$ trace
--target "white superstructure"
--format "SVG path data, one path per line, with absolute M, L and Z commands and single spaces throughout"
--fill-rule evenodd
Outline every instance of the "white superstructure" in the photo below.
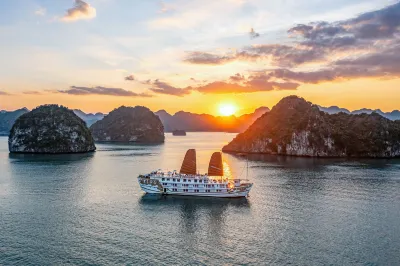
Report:
M 208 174 L 203 175 L 195 174 L 196 169 L 195 154 L 195 150 L 189 150 L 186 154 L 180 173 L 176 171 L 170 172 L 164 172 L 160 170 L 152 172 L 146 175 L 140 175 L 138 179 L 141 189 L 147 193 L 179 195 L 185 195 L 211 197 L 246 197 L 248 194 L 253 184 L 248 182 L 248 180 L 234 179 L 229 179 L 223 176 L 221 153 L 214 153 L 211 159 Z M 210 174 L 219 174 L 217 175 L 210 176 Z

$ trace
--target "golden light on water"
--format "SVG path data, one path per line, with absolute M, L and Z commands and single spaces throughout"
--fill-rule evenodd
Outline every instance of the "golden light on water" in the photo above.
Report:
M 233 177 L 232 178 L 232 174 L 229 164 L 227 162 L 223 161 L 223 166 L 224 178 L 232 179 Z

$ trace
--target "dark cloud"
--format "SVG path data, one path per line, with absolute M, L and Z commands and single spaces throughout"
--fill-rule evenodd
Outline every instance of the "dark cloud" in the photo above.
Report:
M 293 66 L 302 64 L 306 62 L 321 60 L 325 55 L 321 49 L 312 48 L 308 47 L 292 46 L 276 44 L 258 45 L 247 47 L 243 51 L 238 53 L 237 56 L 239 58 L 255 59 L 266 58 L 271 58 L 274 64 L 280 66 Z
M 255 32 L 253 28 L 251 28 L 249 34 L 251 39 L 254 39 L 260 37 L 260 34 L 259 33 Z
M 329 64 L 332 57 L 336 54 L 340 57 L 344 56 L 348 53 L 364 52 L 368 50 L 373 54 L 375 50 L 379 52 L 388 47 L 398 40 L 400 24 L 400 2 L 372 12 L 365 13 L 351 19 L 333 22 L 314 22 L 307 24 L 299 24 L 289 29 L 288 33 L 293 36 L 297 37 L 293 43 L 289 44 L 264 44 L 251 46 L 240 49 L 235 53 L 225 54 L 217 54 L 198 52 L 191 52 L 184 61 L 194 64 L 207 64 L 214 65 L 225 64 L 237 60 L 245 61 L 266 60 L 271 60 L 274 65 L 281 67 L 294 67 L 313 62 L 325 62 Z M 253 28 L 249 34 L 256 34 Z M 384 43 L 379 43 L 380 40 L 384 40 Z
M 267 69 L 247 78 L 239 74 L 230 77 L 228 82 L 223 81 L 211 83 L 198 88 L 200 92 L 210 93 L 214 91 L 220 93 L 237 92 L 247 92 L 277 89 L 296 89 L 300 83 L 317 83 L 358 78 L 376 77 L 393 78 L 400 77 L 400 2 L 382 9 L 362 14 L 352 19 L 333 22 L 314 22 L 306 24 L 298 24 L 288 30 L 290 36 L 295 37 L 291 43 L 281 44 L 262 44 L 245 47 L 234 53 L 224 54 L 216 54 L 197 52 L 191 52 L 189 62 L 195 64 L 225 64 L 234 60 L 247 61 L 270 61 L 278 69 Z M 315 66 L 313 71 L 299 71 L 297 67 L 307 64 L 316 62 L 320 64 L 319 70 Z M 250 33 L 254 33 L 253 28 Z
M 396 46 L 385 49 L 377 52 L 364 55 L 359 57 L 353 58 L 341 59 L 333 63 L 338 68 L 350 68 L 359 69 L 365 71 L 369 76 L 396 77 L 400 77 L 400 42 Z
M 134 81 L 135 79 L 136 78 L 132 75 L 130 75 L 124 78 L 126 79 L 124 80 L 129 81 Z
M 289 29 L 288 32 L 292 34 L 297 35 L 303 38 L 313 40 L 323 38 L 331 38 L 339 34 L 340 33 L 346 33 L 346 31 L 342 26 L 338 26 L 334 24 L 330 24 L 326 22 L 321 22 L 315 23 L 315 22 L 307 25 L 303 24 L 299 24 Z
M 267 74 L 271 77 L 288 81 L 294 81 L 303 83 L 316 84 L 324 82 L 333 81 L 337 81 L 351 79 L 355 78 L 378 77 L 385 74 L 378 68 L 370 68 L 362 67 L 348 66 L 342 65 L 344 66 L 331 66 L 333 67 L 318 70 L 305 72 L 303 71 L 293 71 L 286 69 L 277 69 L 270 72 Z
M 235 60 L 235 57 L 227 55 L 223 55 L 223 56 L 212 54 L 204 52 L 189 52 L 183 61 L 194 64 L 214 65 L 218 65 L 227 63 Z
M 376 39 L 389 38 L 393 37 L 396 32 L 398 32 L 400 24 L 400 2 L 379 10 L 366 13 L 361 15 L 356 18 L 345 21 L 341 23 L 341 26 L 348 28 L 359 38 L 364 39 Z
M 73 95 L 101 95 L 118 96 L 139 97 L 150 97 L 152 96 L 146 93 L 137 93 L 119 88 L 110 88 L 98 86 L 96 87 L 85 87 L 71 86 L 70 89 L 64 90 L 59 90 L 56 92 L 63 93 Z
M 162 94 L 178 96 L 183 97 L 181 96 L 187 95 L 191 93 L 191 89 L 190 87 L 184 88 L 178 88 L 170 85 L 157 79 L 151 84 L 155 87 L 153 87 L 149 89 L 151 91 L 158 94 Z
M 309 62 L 323 59 L 325 55 L 322 50 L 314 47 L 300 46 L 292 46 L 276 44 L 270 44 L 266 45 L 255 45 L 246 47 L 234 54 L 226 55 L 220 55 L 198 52 L 192 52 L 184 61 L 194 64 L 221 65 L 236 60 L 250 61 L 261 60 L 270 58 L 275 65 L 282 66 L 293 66 Z

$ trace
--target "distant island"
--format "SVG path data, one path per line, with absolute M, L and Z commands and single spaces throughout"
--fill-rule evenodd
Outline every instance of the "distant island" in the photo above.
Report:
M 250 126 L 244 133 L 238 134 L 236 138 L 223 148 L 223 152 L 246 153 L 259 153 L 300 156 L 323 157 L 355 157 L 390 158 L 400 156 L 400 120 L 392 121 L 376 112 L 369 114 L 350 114 L 343 112 L 332 114 L 323 111 L 316 105 L 296 96 L 289 96 L 281 100 L 270 112 L 266 113 Z
M 173 130 L 172 133 L 173 136 L 186 136 L 186 132 L 183 130 Z
M 187 132 L 230 132 L 239 133 L 245 130 L 255 121 L 265 113 L 269 111 L 269 107 L 259 107 L 252 113 L 239 116 L 215 116 L 207 114 L 197 114 L 188 112 L 180 111 L 172 115 L 164 110 L 158 111 L 154 113 L 161 119 L 165 132 L 171 132 L 176 129 L 181 129 Z M 349 114 L 361 114 L 363 113 L 370 114 L 374 112 L 379 114 L 382 116 L 391 120 L 400 120 L 400 110 L 395 110 L 391 112 L 384 112 L 379 109 L 375 110 L 364 108 L 358 110 L 350 111 L 346 109 L 335 106 L 327 107 L 317 106 L 320 110 L 330 114 L 334 114 L 342 112 Z M 0 136 L 8 136 L 12 126 L 16 119 L 23 114 L 29 112 L 28 108 L 23 108 L 13 111 L 0 110 Z M 89 127 L 96 122 L 102 120 L 106 114 L 100 113 L 86 113 L 78 109 L 74 109 L 73 112 L 84 121 L 88 127 Z
M 129 107 L 121 106 L 111 112 L 102 119 L 93 124 L 90 128 L 95 141 L 116 142 L 128 142 L 151 143 L 160 143 L 164 142 L 164 129 L 159 117 L 154 114 L 151 110 L 143 106 Z
M 92 136 L 84 121 L 74 114 L 74 112 L 65 107 L 56 105 L 43 105 L 28 112 L 20 116 L 15 122 L 12 127 L 8 141 L 10 153 L 42 153 L 47 154 L 70 153 L 78 153 L 95 151 L 96 149 Z
M 0 112 L 0 136 L 8 136 L 13 125 L 18 118 L 22 115 L 30 111 L 26 108 L 22 108 L 14 111 L 4 111 L 4 110 Z
M 246 114 L 238 117 L 234 116 L 215 116 L 207 114 L 197 114 L 188 112 L 180 111 L 172 115 L 164 110 L 158 111 L 154 113 L 159 116 L 164 126 L 165 132 L 171 132 L 178 128 L 187 132 L 241 132 L 248 128 L 255 120 L 265 113 L 269 111 L 269 107 L 260 107 L 250 114 Z

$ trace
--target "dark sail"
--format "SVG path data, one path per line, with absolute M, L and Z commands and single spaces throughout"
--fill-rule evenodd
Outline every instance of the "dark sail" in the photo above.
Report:
M 221 152 L 214 152 L 211 157 L 208 170 L 208 175 L 211 176 L 223 176 L 223 170 L 222 157 Z
M 180 171 L 181 174 L 188 174 L 195 175 L 197 170 L 196 165 L 196 153 L 195 149 L 189 149 L 186 153 Z

